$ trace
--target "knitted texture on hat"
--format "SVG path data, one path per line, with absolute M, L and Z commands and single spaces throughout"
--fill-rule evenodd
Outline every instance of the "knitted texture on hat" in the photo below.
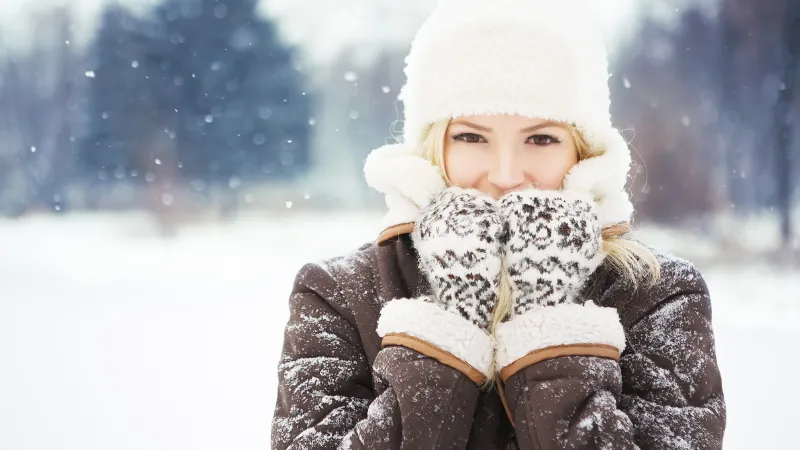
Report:
M 501 251 L 504 238 L 504 225 L 495 200 L 476 191 L 457 188 L 448 188 L 425 209 L 413 234 L 414 243 L 418 251 L 422 271 L 427 275 L 435 295 L 433 300 L 447 310 L 463 317 L 484 330 L 488 327 L 496 302 L 502 263 Z
M 514 299 L 514 315 L 521 315 L 536 307 L 551 306 L 574 302 L 583 284 L 604 258 L 601 251 L 602 243 L 601 231 L 593 203 L 583 195 L 571 192 L 541 191 L 530 189 L 508 194 L 501 199 L 500 208 L 508 224 L 508 241 L 505 253 L 505 260 Z

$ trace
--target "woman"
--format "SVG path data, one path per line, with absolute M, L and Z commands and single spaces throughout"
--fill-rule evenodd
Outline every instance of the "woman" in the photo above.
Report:
M 726 414 L 711 325 L 710 299 L 703 279 L 691 264 L 650 250 L 626 237 L 633 208 L 624 189 L 630 164 L 629 148 L 610 122 L 606 54 L 587 14 L 575 0 L 443 0 L 419 31 L 407 60 L 407 80 L 400 97 L 405 107 L 404 140 L 372 152 L 364 168 L 368 183 L 385 194 L 389 209 L 380 238 L 348 256 L 304 267 L 296 278 L 279 372 L 280 383 L 271 443 L 275 449 L 720 449 Z

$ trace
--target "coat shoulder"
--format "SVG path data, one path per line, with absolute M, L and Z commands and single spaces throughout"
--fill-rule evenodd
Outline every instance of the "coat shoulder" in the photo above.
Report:
M 707 292 L 707 286 L 704 279 L 699 270 L 692 262 L 658 250 L 652 247 L 648 247 L 655 256 L 660 266 L 660 277 L 658 281 L 649 287 L 650 292 L 657 296 L 670 297 L 680 293 L 689 292 L 700 293 Z M 647 289 L 648 285 L 642 284 Z
M 642 318 L 678 296 L 691 295 L 699 306 L 710 309 L 710 299 L 707 285 L 698 268 L 691 262 L 649 246 L 645 246 L 651 251 L 659 265 L 660 275 L 656 281 L 641 279 L 635 284 L 630 282 L 621 274 L 608 264 L 604 264 L 593 281 L 593 294 L 598 297 L 605 306 L 612 306 L 618 309 L 624 326 L 628 327 L 636 323 Z
M 295 291 L 302 290 L 310 290 L 315 292 L 334 307 L 348 307 L 348 303 L 353 299 L 374 295 L 375 285 L 376 245 L 373 241 L 362 245 L 349 253 L 308 263 L 301 268 L 295 279 Z

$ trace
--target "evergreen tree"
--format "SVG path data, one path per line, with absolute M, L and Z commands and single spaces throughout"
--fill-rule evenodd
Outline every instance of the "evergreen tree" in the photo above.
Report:
M 171 180 L 235 187 L 248 182 L 296 175 L 308 166 L 308 124 L 310 103 L 304 87 L 305 77 L 293 66 L 292 51 L 279 40 L 274 24 L 257 15 L 256 0 L 166 0 L 149 19 L 138 19 L 113 6 L 105 12 L 94 48 L 95 67 L 91 94 L 90 133 L 85 148 L 84 161 L 110 178 L 137 176 L 156 183 L 164 173 L 172 173 Z
M 141 162 L 141 152 L 146 146 L 146 139 L 151 129 L 160 124 L 155 120 L 147 120 L 147 114 L 155 111 L 154 92 L 155 83 L 145 73 L 141 59 L 153 41 L 147 36 L 145 28 L 148 23 L 133 16 L 124 8 L 114 5 L 104 12 L 94 45 L 87 75 L 90 79 L 88 114 L 88 135 L 80 158 L 82 165 L 89 171 L 81 176 L 103 180 L 115 180 L 131 178 L 145 178 L 145 167 Z
M 309 101 L 303 90 L 303 79 L 292 64 L 291 53 L 278 39 L 274 25 L 258 16 L 255 0 L 169 0 L 158 10 L 158 19 L 162 25 L 162 39 L 167 42 L 164 53 L 153 56 L 154 77 L 164 82 L 164 91 L 178 90 L 178 98 L 162 97 L 178 104 L 173 107 L 178 110 L 178 155 L 187 175 L 212 181 L 229 182 L 233 177 L 245 180 L 292 175 L 307 164 Z M 164 110 L 174 110 L 168 106 L 164 105 Z

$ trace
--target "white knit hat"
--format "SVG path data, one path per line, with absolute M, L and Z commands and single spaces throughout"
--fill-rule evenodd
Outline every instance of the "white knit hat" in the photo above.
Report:
M 368 184 L 386 195 L 390 210 L 383 226 L 416 221 L 420 209 L 445 186 L 439 170 L 423 169 L 419 150 L 427 129 L 435 121 L 464 115 L 513 114 L 574 124 L 592 148 L 605 149 L 604 155 L 582 161 L 568 172 L 563 188 L 590 191 L 598 203 L 603 227 L 629 222 L 633 208 L 624 189 L 631 160 L 627 143 L 611 123 L 608 63 L 601 32 L 593 23 L 587 0 L 442 0 L 417 33 L 406 61 L 406 83 L 399 96 L 405 107 L 403 143 L 385 146 L 374 151 L 367 159 L 365 173 Z

